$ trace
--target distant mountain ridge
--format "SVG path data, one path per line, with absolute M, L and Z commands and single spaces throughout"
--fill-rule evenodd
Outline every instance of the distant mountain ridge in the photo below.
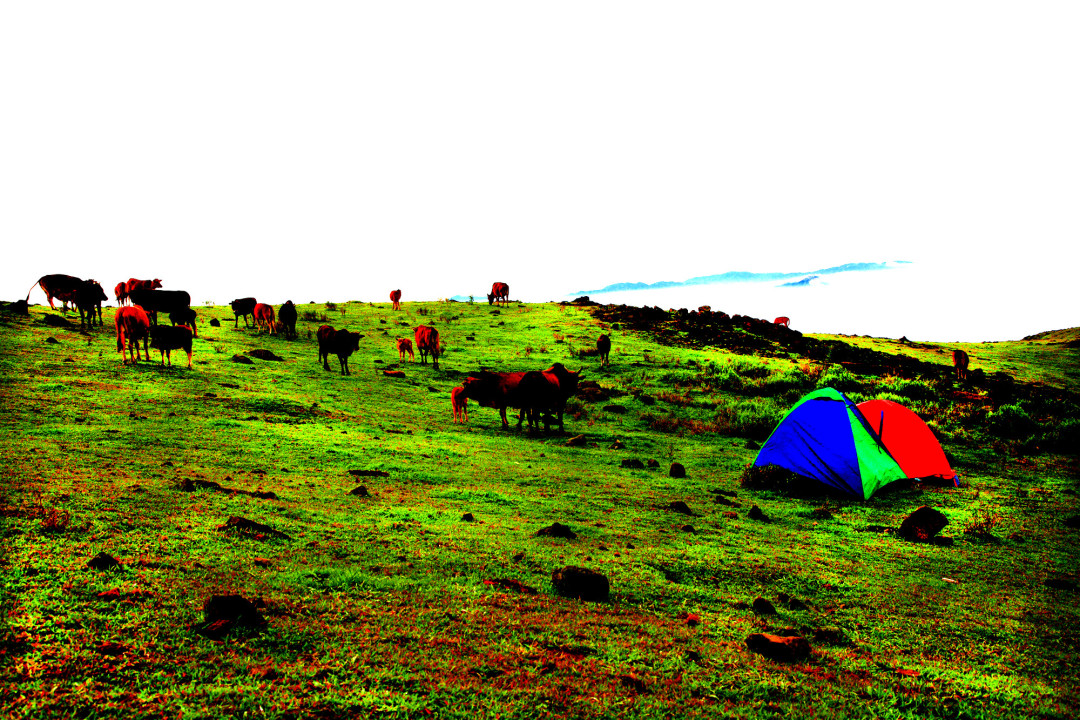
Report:
M 731 271 L 719 274 L 695 277 L 684 281 L 662 281 L 654 283 L 615 283 L 600 289 L 578 291 L 570 294 L 582 295 L 621 291 L 658 289 L 731 282 L 762 282 L 790 280 L 794 278 L 800 278 L 799 282 L 787 283 L 792 286 L 809 284 L 810 280 L 815 276 L 852 272 L 878 271 L 888 269 L 894 264 L 910 264 L 909 261 L 894 261 L 894 263 L 885 262 L 879 263 L 850 263 L 833 267 L 805 272 L 771 273 L 759 273 L 740 271 Z

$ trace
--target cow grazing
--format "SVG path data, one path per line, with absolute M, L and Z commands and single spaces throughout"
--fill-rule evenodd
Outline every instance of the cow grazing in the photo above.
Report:
M 556 363 L 542 372 L 528 372 L 522 377 L 517 392 L 519 404 L 526 412 L 530 428 L 538 428 L 542 419 L 546 428 L 557 422 L 560 431 L 563 431 L 563 415 L 566 402 L 575 394 L 583 371 L 569 371 L 560 363 Z
M 390 292 L 390 299 L 394 310 L 400 310 L 401 308 L 400 302 L 401 296 L 401 290 L 397 289 Z
M 147 360 L 149 361 L 148 345 L 150 322 L 148 315 L 140 306 L 127 306 L 119 308 L 115 316 L 115 324 L 117 340 L 117 349 L 121 354 L 123 363 L 126 364 L 127 360 L 125 348 L 130 355 L 133 364 L 141 358 L 139 354 L 138 343 L 141 338 Z
M 149 346 L 159 350 L 161 354 L 161 364 L 164 365 L 167 357 L 168 363 L 171 367 L 171 350 L 185 350 L 188 361 L 187 368 L 191 369 L 192 353 L 192 341 L 194 334 L 192 329 L 184 325 L 169 326 L 159 325 L 149 329 Z
M 415 356 L 413 348 L 413 344 L 411 340 L 407 338 L 397 338 L 396 343 L 399 354 L 399 360 L 404 362 L 407 353 L 410 361 L 415 361 Z
M 234 328 L 238 328 L 238 321 L 239 317 L 243 316 L 245 320 L 245 327 L 249 327 L 248 316 L 253 316 L 255 306 L 258 304 L 254 297 L 235 299 L 230 303 L 231 308 L 234 313 Z
M 297 317 L 297 312 L 296 307 L 291 300 L 287 300 L 278 310 L 278 319 L 283 326 L 284 333 L 287 338 L 293 338 L 297 337 L 296 327 Z
M 787 328 L 790 328 L 790 318 L 782 316 L 775 318 L 774 323 L 776 325 L 781 325 Z
M 189 327 L 192 333 L 193 337 L 198 338 L 196 321 L 197 319 L 197 314 L 195 310 L 189 307 L 184 309 L 172 312 L 168 316 L 173 326 L 183 325 Z
M 967 380 L 968 376 L 968 370 L 970 359 L 967 353 L 963 350 L 957 349 L 952 352 L 953 363 L 957 380 Z
M 43 276 L 31 286 L 26 299 L 28 303 L 30 294 L 34 288 L 40 286 L 47 298 L 51 308 L 55 310 L 54 299 L 60 300 L 64 303 L 74 302 L 77 290 L 81 287 L 83 280 L 73 276 L 61 274 L 51 274 Z
M 94 280 L 87 280 L 82 282 L 76 291 L 74 301 L 80 315 L 81 328 L 93 328 L 95 316 L 99 326 L 103 325 L 101 303 L 107 301 L 107 295 L 99 283 Z
M 180 290 L 136 289 L 128 293 L 132 304 L 142 307 L 147 313 L 151 320 L 152 324 L 157 325 L 157 312 L 170 313 L 179 312 L 189 309 L 191 302 L 189 292 Z
M 451 391 L 451 399 L 454 423 L 461 422 L 463 423 L 468 421 L 468 398 L 466 389 L 462 386 L 456 386 Z
M 505 306 L 508 302 L 510 289 L 507 283 L 500 282 L 493 283 L 491 292 L 487 296 L 489 303 L 489 305 L 500 302 Z
M 426 364 L 428 354 L 431 354 L 434 369 L 439 370 L 439 365 L 438 361 L 439 353 L 439 333 L 435 328 L 428 326 L 422 325 L 415 328 L 414 335 L 416 349 L 419 350 L 422 364 Z
M 600 358 L 601 366 L 609 364 L 609 356 L 611 345 L 610 338 L 605 334 L 601 334 L 596 341 L 597 352 Z
M 323 363 L 324 369 L 329 370 L 328 358 L 331 353 L 338 357 L 342 374 L 347 375 L 351 374 L 348 369 L 348 358 L 354 352 L 358 351 L 361 334 L 357 332 L 351 332 L 345 329 L 335 330 L 332 326 L 324 325 L 318 329 L 317 336 L 319 348 L 319 361 Z
M 272 306 L 264 303 L 257 303 L 252 311 L 256 326 L 260 331 L 265 327 L 269 334 L 274 334 L 275 328 L 275 314 Z

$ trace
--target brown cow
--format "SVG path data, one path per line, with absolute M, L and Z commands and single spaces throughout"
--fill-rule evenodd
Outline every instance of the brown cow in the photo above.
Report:
M 486 370 L 470 373 L 462 383 L 468 396 L 482 406 L 498 409 L 503 427 L 510 428 L 506 412 L 508 407 L 520 408 L 517 391 L 525 372 L 497 372 Z M 518 426 L 521 427 L 524 413 L 519 416 Z
M 150 340 L 149 345 L 160 351 L 161 355 L 161 364 L 164 365 L 167 357 L 171 367 L 171 350 L 185 350 L 188 361 L 187 368 L 191 369 L 193 330 L 187 326 L 183 325 L 170 326 L 158 325 L 150 329 L 149 334 Z
M 269 334 L 274 334 L 275 330 L 275 314 L 272 306 L 264 303 L 257 303 L 253 310 L 253 315 L 257 329 L 261 331 L 265 327 Z
M 601 366 L 609 364 L 609 356 L 611 345 L 610 339 L 606 334 L 602 334 L 598 338 L 596 343 L 598 355 L 600 356 Z
M 790 329 L 790 318 L 782 316 L 775 318 L 774 323 L 776 325 L 781 325 L 785 327 Z
M 359 339 L 363 336 L 358 332 L 351 332 L 345 329 L 335 330 L 332 326 L 324 325 L 318 329 L 317 334 L 319 349 L 319 361 L 323 363 L 324 369 L 329 371 L 328 356 L 332 353 L 338 356 L 342 374 L 347 375 L 351 374 L 348 369 L 348 359 L 351 354 L 359 349 Z
M 957 380 L 967 380 L 968 376 L 968 370 L 970 359 L 967 353 L 961 349 L 957 349 L 952 352 L 952 357 Z
M 400 302 L 401 296 L 401 290 L 397 289 L 390 292 L 390 298 L 394 310 L 400 310 L 401 308 Z
M 115 286 L 114 290 L 114 294 L 118 307 L 123 306 L 128 303 L 128 297 L 126 289 L 126 283 L 122 281 Z
M 153 290 L 162 288 L 162 284 L 160 279 L 142 280 L 131 278 L 125 283 L 126 295 L 130 296 L 134 290 Z
M 509 294 L 510 290 L 508 284 L 500 282 L 493 283 L 491 292 L 487 296 L 489 303 L 489 305 L 500 302 L 505 306 L 508 302 Z
M 99 325 L 103 325 L 101 309 L 102 302 L 107 301 L 107 296 L 100 284 L 94 280 L 86 280 L 76 290 L 74 302 L 79 312 L 81 328 L 92 328 L 96 317 Z
M 51 308 L 55 310 L 54 299 L 59 299 L 65 304 L 75 301 L 75 296 L 78 289 L 82 285 L 83 280 L 73 276 L 61 274 L 51 274 L 42 277 L 31 286 L 26 299 L 28 303 L 30 293 L 39 285 L 46 295 Z
M 434 369 L 439 370 L 439 365 L 438 361 L 439 353 L 439 333 L 435 328 L 428 326 L 422 325 L 415 328 L 414 335 L 416 349 L 420 351 L 422 365 L 427 363 L 427 354 L 431 354 Z
M 453 413 L 454 423 L 460 422 L 464 423 L 468 421 L 468 398 L 466 389 L 462 386 L 456 386 L 451 391 L 451 400 Z
M 396 342 L 400 361 L 404 361 L 407 353 L 410 361 L 415 361 L 415 356 L 412 341 L 407 338 L 397 338 Z
M 138 341 L 142 339 L 147 362 L 150 358 L 148 348 L 150 320 L 146 312 L 140 306 L 127 306 L 118 309 L 115 318 L 115 324 L 117 339 L 117 350 L 122 354 L 122 362 L 126 365 L 127 359 L 125 352 L 125 346 L 131 358 L 131 362 L 135 364 L 140 357 L 138 347 Z

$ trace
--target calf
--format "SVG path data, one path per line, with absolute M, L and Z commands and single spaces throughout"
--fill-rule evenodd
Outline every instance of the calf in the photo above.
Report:
M 128 302 L 128 297 L 125 282 L 119 282 L 114 289 L 114 295 L 118 306 L 123 306 Z
M 296 331 L 297 313 L 296 307 L 291 300 L 287 300 L 279 309 L 278 314 L 278 319 L 282 324 L 286 338 L 295 338 L 297 335 Z
M 461 422 L 463 423 L 468 421 L 468 398 L 466 389 L 462 386 L 456 386 L 451 391 L 451 400 L 453 413 L 454 423 Z
M 245 298 L 235 299 L 229 304 L 235 315 L 234 320 L 234 328 L 238 328 L 238 321 L 239 317 L 243 316 L 245 320 L 245 327 L 249 327 L 248 316 L 253 315 L 254 309 L 257 304 L 255 297 L 249 297 Z
M 328 357 L 332 353 L 338 357 L 341 368 L 341 374 L 346 375 L 351 374 L 348 369 L 348 358 L 354 352 L 358 351 L 361 334 L 357 332 L 351 332 L 345 329 L 335 330 L 332 326 L 324 325 L 319 328 L 317 335 L 319 350 L 319 360 L 324 364 L 324 369 L 329 371 Z
M 400 310 L 401 308 L 400 302 L 401 296 L 401 289 L 391 291 L 390 298 L 394 310 Z
M 133 365 L 139 358 L 138 341 L 142 338 L 147 360 L 149 361 L 148 342 L 150 323 L 149 317 L 141 307 L 135 306 L 127 306 L 119 308 L 115 316 L 115 325 L 117 340 L 117 349 L 121 354 L 123 364 L 127 363 L 127 354 L 130 354 Z
M 194 334 L 192 329 L 184 325 L 171 326 L 159 325 L 150 329 L 149 334 L 150 340 L 149 345 L 160 351 L 161 355 L 161 364 L 164 365 L 167 357 L 171 367 L 171 350 L 185 350 L 188 359 L 187 368 L 191 369 L 192 353 L 192 341 Z
M 610 339 L 606 334 L 602 334 L 598 338 L 596 343 L 597 351 L 601 361 L 601 366 L 609 364 L 609 356 L 611 345 Z
M 963 350 L 957 349 L 952 352 L 953 363 L 957 380 L 967 380 L 968 376 L 968 370 L 970 359 L 967 353 Z
M 175 311 L 170 313 L 169 318 L 173 326 L 181 325 L 190 327 L 193 337 L 197 338 L 197 324 L 196 326 L 197 315 L 195 310 L 189 307 L 184 309 Z
M 414 336 L 416 347 L 420 352 L 422 365 L 427 363 L 427 354 L 431 354 L 434 369 L 439 370 L 439 365 L 438 361 L 439 353 L 439 332 L 434 328 L 429 326 L 421 325 L 416 328 L 414 332 Z
M 257 327 L 260 331 L 265 327 L 269 334 L 274 334 L 275 330 L 275 316 L 273 306 L 262 303 L 257 303 L 253 310 L 253 316 Z
M 415 361 L 415 356 L 412 341 L 407 338 L 397 338 L 396 343 L 399 354 L 399 360 L 404 362 L 407 353 L 410 361 Z

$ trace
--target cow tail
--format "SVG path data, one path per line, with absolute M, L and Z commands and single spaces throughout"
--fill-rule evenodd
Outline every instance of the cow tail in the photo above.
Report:
M 38 278 L 40 279 L 34 283 L 29 290 L 26 299 L 27 304 L 29 300 L 29 296 L 35 288 L 39 286 L 41 282 L 42 278 Z

